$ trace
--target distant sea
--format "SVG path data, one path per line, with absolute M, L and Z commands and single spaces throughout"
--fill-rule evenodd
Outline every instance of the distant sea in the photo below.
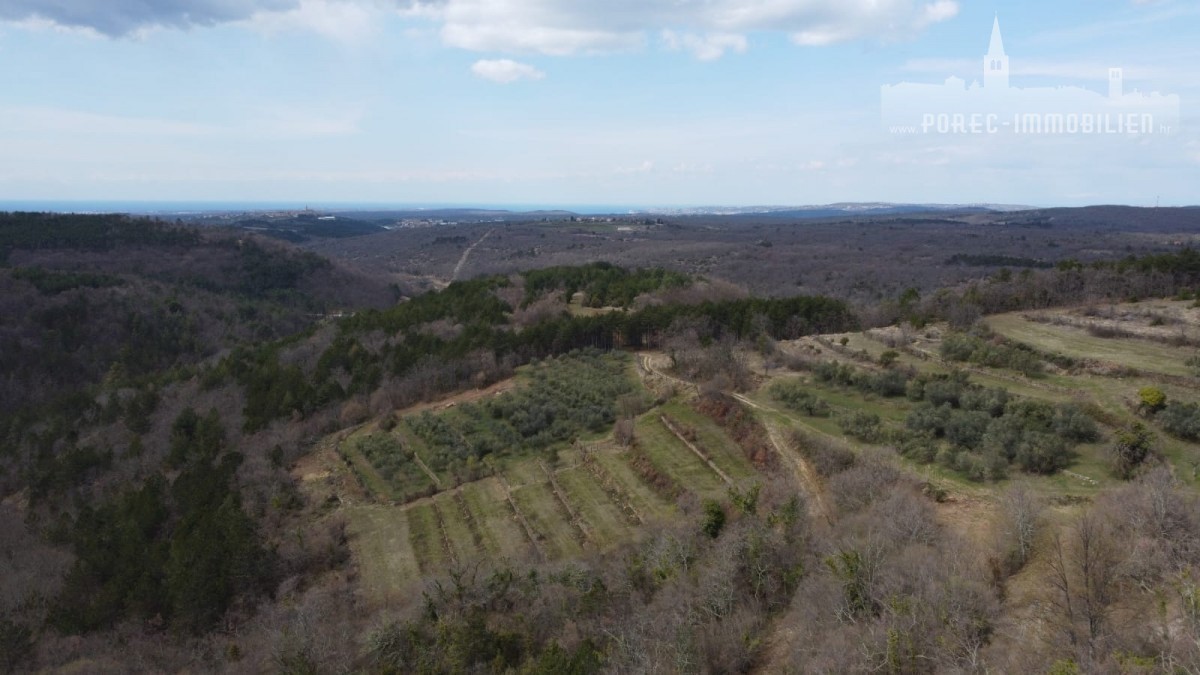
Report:
M 645 207 L 625 205 L 549 204 L 482 204 L 460 203 L 383 203 L 361 202 L 244 201 L 101 201 L 0 200 L 0 211 L 22 211 L 68 213 L 125 213 L 141 215 L 178 216 L 202 213 L 293 210 L 309 208 L 320 211 L 397 211 L 451 209 L 475 209 L 519 212 L 540 211 L 569 211 L 581 214 L 610 214 L 643 211 Z

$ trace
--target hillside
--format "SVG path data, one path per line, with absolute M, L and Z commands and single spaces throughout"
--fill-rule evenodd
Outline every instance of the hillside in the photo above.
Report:
M 915 291 L 858 313 L 842 300 L 810 295 L 761 296 L 700 274 L 597 263 L 470 278 L 395 302 L 395 289 L 282 243 L 117 217 L 61 218 L 19 214 L 0 229 L 6 302 L 29 304 L 1 327 L 16 351 L 0 361 L 8 390 L 0 503 L 0 662 L 16 670 L 291 672 L 826 672 L 1099 671 L 1200 663 L 1194 580 L 1200 571 L 1200 373 L 1193 364 L 1200 341 L 1200 266 L 1193 251 L 1003 272 L 928 294 Z M 1129 618 L 1154 614 L 1166 628 Z

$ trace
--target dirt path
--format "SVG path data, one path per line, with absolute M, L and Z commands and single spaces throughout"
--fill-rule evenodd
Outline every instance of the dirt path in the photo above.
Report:
M 811 465 L 787 439 L 781 430 L 772 422 L 760 416 L 760 421 L 767 430 L 769 439 L 779 455 L 793 466 L 793 470 L 800 484 L 812 498 L 810 505 L 811 515 L 818 516 L 817 522 L 823 522 L 831 527 L 833 520 L 833 513 L 828 502 L 828 497 L 824 489 L 824 485 Z M 736 399 L 754 409 L 782 415 L 780 411 L 758 403 L 743 394 L 733 394 Z
M 668 382 L 683 388 L 683 392 L 698 393 L 698 386 L 695 384 L 669 374 L 660 369 L 655 365 L 652 354 L 646 353 L 638 353 L 638 360 L 639 372 L 645 380 L 649 374 L 663 379 Z
M 460 274 L 474 249 L 491 235 L 495 231 L 492 229 L 483 234 L 480 238 L 466 249 L 463 253 L 454 269 L 451 279 L 451 281 L 455 281 L 459 279 Z
M 778 427 L 763 416 L 759 416 L 777 453 L 790 464 L 799 483 L 811 497 L 809 504 L 810 517 L 816 526 L 827 531 L 833 528 L 833 514 L 823 484 L 810 464 L 789 442 Z M 766 644 L 762 657 L 754 672 L 761 673 L 785 672 L 791 669 L 792 652 L 800 636 L 795 628 L 799 620 L 795 615 L 797 609 L 789 609 L 785 614 L 775 619 L 774 625 L 767 633 Z M 735 399 L 758 411 L 784 414 L 774 409 L 756 402 L 742 394 L 734 394 Z
M 514 388 L 516 384 L 516 378 L 510 378 L 495 383 L 483 389 L 473 389 L 439 399 L 435 401 L 419 403 L 407 408 L 396 410 L 394 414 L 401 418 L 428 410 L 443 410 L 464 403 L 473 402 L 494 396 Z
M 805 489 L 812 498 L 810 502 L 810 510 L 818 523 L 823 523 L 828 527 L 832 522 L 832 513 L 822 484 L 817 475 L 805 458 L 788 443 L 784 435 L 776 426 L 759 416 L 777 453 L 791 465 L 800 486 Z M 693 392 L 699 391 L 696 385 L 664 372 L 656 366 L 651 354 L 641 352 L 638 356 L 639 371 L 662 378 Z M 664 419 L 668 429 L 683 441 L 727 482 L 731 482 L 728 476 L 723 473 L 697 449 L 689 443 Z M 760 404 L 742 394 L 733 394 L 736 399 L 754 409 L 784 415 L 780 411 Z

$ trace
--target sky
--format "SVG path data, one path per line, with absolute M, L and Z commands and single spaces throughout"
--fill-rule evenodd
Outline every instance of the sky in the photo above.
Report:
M 0 0 L 0 201 L 110 200 L 295 203 L 612 205 L 617 206 L 795 205 L 845 202 L 1185 205 L 1200 201 L 1200 2 L 1182 0 L 629 0 Z M 881 86 L 905 82 L 940 84 L 953 75 L 969 86 L 981 79 L 995 20 L 1001 25 L 1012 87 L 1082 87 L 1104 94 L 1110 66 L 1124 68 L 1125 90 L 1178 96 L 1179 120 L 1168 132 L 1067 135 L 897 133 L 881 115 Z

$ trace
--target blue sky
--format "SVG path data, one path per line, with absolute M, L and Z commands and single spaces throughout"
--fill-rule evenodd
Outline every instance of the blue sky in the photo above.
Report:
M 952 0 L 458 0 L 162 0 L 0 0 L 0 200 L 138 200 L 518 204 L 710 205 L 803 204 L 849 201 L 1052 204 L 1196 204 L 1200 198 L 1200 5 L 1193 0 L 956 1 Z M 1015 87 L 1078 85 L 1105 92 L 1108 66 L 1124 67 L 1127 89 L 1179 95 L 1181 120 L 1173 134 L 1027 138 L 891 134 L 880 118 L 880 86 L 903 81 L 941 83 L 949 76 L 980 80 L 993 19 L 999 15 Z

